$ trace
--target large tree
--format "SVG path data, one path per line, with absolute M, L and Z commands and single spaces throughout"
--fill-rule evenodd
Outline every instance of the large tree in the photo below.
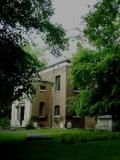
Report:
M 23 39 L 23 35 L 26 31 L 27 34 L 29 30 L 30 35 L 35 29 L 38 33 L 43 40 L 44 40 L 48 47 L 54 55 L 59 55 L 61 50 L 65 48 L 67 40 L 65 37 L 65 33 L 63 27 L 62 29 L 61 25 L 56 24 L 52 24 L 50 20 L 51 16 L 54 14 L 54 10 L 52 5 L 51 0 L 3 0 L 5 1 L 0 1 L 0 39 L 10 39 L 16 43 L 21 43 L 21 40 Z
M 38 76 L 38 71 L 44 67 L 44 63 L 38 61 L 37 58 L 24 51 L 23 49 L 18 46 L 15 46 L 14 43 L 7 41 L 0 41 L 0 46 L 1 50 L 0 52 L 2 56 L 0 58 L 0 104 L 1 110 L 7 110 L 7 106 L 8 106 L 15 100 L 23 96 L 23 94 L 30 98 L 34 92 L 33 81 L 36 76 Z
M 84 30 L 85 35 L 96 48 L 97 49 L 93 51 L 89 49 L 82 48 L 82 47 L 78 49 L 77 53 L 74 57 L 72 61 L 71 72 L 72 83 L 80 88 L 80 94 L 71 100 L 72 105 L 72 109 L 76 111 L 77 114 L 82 115 L 88 115 L 107 114 L 111 114 L 120 116 L 120 59 L 120 55 L 119 38 L 120 40 L 119 31 L 120 22 L 119 19 L 119 13 L 120 1 L 116 0 L 106 1 L 108 0 L 101 0 L 89 14 L 87 14 L 85 18 L 86 26 Z
M 67 39 L 65 38 L 65 34 L 64 29 L 60 26 L 62 25 L 54 24 L 50 21 L 51 16 L 54 14 L 54 10 L 50 0 L 2 0 L 0 3 L 0 60 L 0 107 L 4 107 L 9 105 L 14 100 L 18 98 L 25 93 L 28 97 L 33 91 L 33 79 L 39 69 L 41 69 L 44 65 L 43 63 L 38 61 L 35 57 L 25 52 L 22 45 L 29 41 L 29 35 L 36 31 L 40 37 L 46 44 L 51 53 L 57 56 L 61 54 L 61 50 L 65 49 L 67 43 Z
M 84 29 L 84 34 L 91 44 L 92 43 L 98 49 L 107 48 L 111 48 L 114 46 L 119 46 L 120 42 L 120 1 L 118 0 L 109 0 L 111 1 L 105 0 L 100 0 L 94 7 L 84 18 L 86 25 Z
M 87 115 L 108 114 L 116 114 L 120 116 L 120 49 L 115 51 L 114 53 L 109 50 L 104 50 L 100 52 L 93 51 L 88 49 L 80 48 L 77 52 L 72 61 L 71 70 L 71 76 L 73 84 L 80 88 L 80 94 L 79 94 L 71 99 L 72 107 L 73 110 L 79 115 Z

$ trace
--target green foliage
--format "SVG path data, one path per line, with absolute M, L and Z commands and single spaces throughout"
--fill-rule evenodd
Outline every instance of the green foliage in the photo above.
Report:
M 91 43 L 99 48 L 111 48 L 115 46 L 119 46 L 119 40 L 120 34 L 119 30 L 120 26 L 120 15 L 119 17 L 120 11 L 119 12 L 120 6 L 120 1 L 118 0 L 109 0 L 111 1 L 105 0 L 100 0 L 95 6 L 85 17 L 86 26 L 84 30 L 84 32 L 85 36 L 89 39 L 90 43 Z
M 0 46 L 1 50 L 0 55 L 1 55 L 0 62 L 0 89 L 0 106 L 4 108 L 5 107 L 10 104 L 15 100 L 22 96 L 24 94 L 28 96 L 29 98 L 34 92 L 33 82 L 34 78 L 38 75 L 38 70 L 43 68 L 44 67 L 44 63 L 40 62 L 33 56 L 23 51 L 19 46 L 15 46 L 12 42 L 0 41 Z
M 1 126 L 4 130 L 4 128 L 9 128 L 10 126 L 10 119 L 7 117 L 2 117 L 4 118 L 0 118 L 0 128 Z
M 120 117 L 119 113 L 120 107 L 119 109 L 120 99 L 120 69 L 120 57 L 119 53 L 120 51 L 118 47 L 114 55 L 114 52 L 111 53 L 110 50 L 103 50 L 95 53 L 95 50 L 94 52 L 84 49 L 80 49 L 76 55 L 74 57 L 72 61 L 71 70 L 71 75 L 72 83 L 76 85 L 80 88 L 80 94 L 75 97 L 72 98 L 70 102 L 73 110 L 79 115 L 83 115 L 87 114 L 94 115 L 101 114 L 105 114 L 109 113 L 114 115 L 116 114 Z
M 120 23 L 119 16 L 120 0 L 113 0 L 109 1 L 105 0 L 101 0 L 95 5 L 94 9 L 89 12 L 84 19 L 85 19 L 86 25 L 84 29 L 84 34 L 96 48 L 96 52 L 92 50 L 83 48 L 79 48 L 77 54 L 73 57 L 71 69 L 71 77 L 73 85 L 75 85 L 80 88 L 80 94 L 74 98 L 74 96 L 70 102 L 73 110 L 79 115 L 88 115 L 109 114 L 116 115 L 120 117 L 120 64 L 120 47 L 119 40 L 120 36 L 119 29 Z
M 31 121 L 36 122 L 39 120 L 39 116 L 32 116 L 31 119 Z
M 23 39 L 23 35 L 24 33 L 28 34 L 28 30 L 30 35 L 35 29 L 37 31 L 40 36 L 45 42 L 50 50 L 51 50 L 52 54 L 56 55 L 56 56 L 60 54 L 60 50 L 64 50 L 64 47 L 65 49 L 67 43 L 67 39 L 65 38 L 65 34 L 64 30 L 61 26 L 61 25 L 56 24 L 52 24 L 50 20 L 51 16 L 54 14 L 54 10 L 52 5 L 51 0 L 20 0 L 22 1 L 16 0 L 17 1 L 11 0 L 5 0 L 0 2 L 0 22 L 1 26 L 0 33 L 0 38 L 5 39 L 10 39 L 16 43 L 17 43 L 21 44 L 21 40 L 23 43 L 25 40 L 25 35 Z
M 90 141 L 98 141 L 105 140 L 120 139 L 120 132 L 116 131 L 116 132 L 109 131 L 97 130 L 92 130 L 74 129 L 61 129 L 54 128 L 50 129 L 35 129 L 28 131 L 30 130 L 22 129 L 17 129 L 11 132 L 12 131 L 6 131 L 0 132 L 0 141 L 2 140 L 6 142 L 10 141 L 13 142 L 14 140 L 18 140 L 18 141 L 22 140 L 24 141 L 27 135 L 30 134 L 47 135 L 53 138 L 52 143 L 56 142 L 73 143 L 85 142 Z M 59 144 L 60 146 L 60 143 Z
M 71 71 L 71 78 L 73 83 L 79 87 L 84 89 L 85 88 L 89 81 L 91 81 L 91 76 L 90 72 L 91 68 L 96 69 L 95 66 L 95 65 L 99 59 L 100 59 L 99 54 L 98 54 L 94 51 L 88 49 L 80 48 L 79 48 L 75 56 L 73 57 Z M 86 78 L 86 76 L 89 76 L 89 78 Z M 89 87 L 88 85 L 87 87 Z
M 11 105 L 12 101 L 17 99 L 23 95 L 27 95 L 27 97 L 31 97 L 34 91 L 33 84 L 33 78 L 37 75 L 38 71 L 44 67 L 44 63 L 38 61 L 36 57 L 27 53 L 24 49 L 23 45 L 28 44 L 29 38 L 31 34 L 35 31 L 46 44 L 51 53 L 57 56 L 60 55 L 61 51 L 67 47 L 67 38 L 65 38 L 65 32 L 61 25 L 51 23 L 50 19 L 54 12 L 51 2 L 51 0 L 5 0 L 0 2 L 0 50 L 1 48 L 0 55 L 0 110 L 8 105 Z
M 50 140 L 37 140 L 29 142 L 26 142 L 25 139 L 28 134 L 44 134 L 51 135 L 52 132 L 53 138 L 62 132 L 66 132 L 67 131 L 63 129 L 38 129 L 36 130 L 28 130 L 4 131 L 0 132 L 0 138 L 1 146 L 0 144 L 1 153 L 1 157 L 3 157 L 6 159 L 10 159 L 10 158 L 14 159 L 31 160 L 35 159 L 46 160 L 50 159 L 55 160 L 68 160 L 66 159 L 73 160 L 89 160 L 87 159 L 94 160 L 119 160 L 120 158 L 120 150 L 119 145 L 120 147 L 120 142 L 119 138 L 115 140 L 93 141 L 89 141 L 86 143 L 68 144 L 70 143 L 57 143 L 56 141 Z M 85 131 L 81 130 L 78 130 L 79 134 L 79 135 L 84 133 L 87 132 L 87 134 L 91 136 L 90 132 Z M 75 130 L 67 130 L 68 131 L 75 132 Z M 105 132 L 101 132 L 101 137 L 103 133 Z M 7 149 L 7 155 L 6 153 L 5 155 L 6 151 Z
M 75 113 L 79 116 L 80 115 L 81 116 L 85 116 L 83 115 L 88 114 L 90 109 L 89 104 L 91 103 L 92 95 L 89 90 L 85 89 L 87 90 L 80 90 L 80 94 L 79 94 L 76 96 L 71 98 L 69 101 L 70 107 L 71 105 L 70 109 L 75 111 Z
M 116 130 L 119 131 L 120 129 L 120 120 L 116 120 L 115 122 L 114 120 L 113 126 L 113 130 L 116 131 Z
M 26 129 L 35 129 L 34 125 L 33 127 L 33 122 L 30 120 L 26 126 Z
M 89 131 L 81 131 L 81 133 L 77 132 L 71 133 L 73 132 L 69 133 L 63 133 L 58 140 L 59 142 L 71 144 L 75 143 L 84 142 L 90 141 L 94 141 L 98 140 L 96 141 L 106 140 L 119 139 L 120 137 L 120 133 L 118 132 L 111 132 L 99 130 L 100 131 L 91 131 L 87 130 Z

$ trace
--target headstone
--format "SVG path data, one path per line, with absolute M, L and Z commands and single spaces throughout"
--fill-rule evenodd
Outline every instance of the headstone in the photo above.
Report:
M 97 119 L 96 129 L 107 130 L 112 130 L 112 116 L 110 115 L 100 115 L 102 116 L 98 116 Z
M 72 124 L 71 121 L 68 121 L 67 124 L 67 128 L 70 129 L 72 128 Z

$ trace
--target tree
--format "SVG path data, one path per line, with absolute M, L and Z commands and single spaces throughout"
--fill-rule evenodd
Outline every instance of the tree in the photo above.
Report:
M 85 17 L 86 25 L 85 30 L 84 28 L 84 33 L 90 41 L 97 48 L 94 51 L 89 49 L 82 48 L 82 47 L 78 49 L 77 54 L 73 58 L 71 68 L 71 77 L 73 84 L 80 88 L 80 93 L 76 97 L 71 99 L 71 105 L 73 110 L 79 115 L 88 115 L 109 114 L 116 115 L 120 117 L 120 76 L 120 53 L 118 27 L 120 22 L 118 21 L 119 5 L 120 2 L 116 0 L 106 1 L 108 0 L 102 0 L 96 5 L 96 9 L 92 11 Z
M 52 24 L 50 20 L 51 17 L 54 13 L 53 6 L 52 8 L 51 0 L 4 0 L 5 1 L 0 1 L 0 26 L 1 24 L 0 31 L 0 39 L 10 39 L 15 42 L 13 43 L 21 44 L 21 40 L 25 40 L 25 35 L 23 39 L 23 35 L 26 31 L 27 35 L 29 30 L 30 35 L 36 29 L 38 33 L 45 42 L 50 50 L 51 50 L 52 54 L 57 55 L 59 55 L 61 50 L 64 50 L 67 40 L 65 37 L 65 33 L 63 27 L 62 29 L 61 25 L 56 24 Z
M 115 52 L 115 54 L 111 53 L 110 54 L 110 50 L 106 50 L 101 52 L 100 51 L 98 52 L 87 49 L 81 48 L 83 49 L 79 49 L 77 53 L 74 57 L 72 61 L 71 70 L 71 77 L 73 84 L 80 88 L 80 94 L 79 94 L 71 99 L 71 105 L 73 110 L 79 115 L 86 115 L 109 114 L 119 115 L 120 117 L 120 106 L 119 108 L 120 102 L 120 58 L 119 51 Z
M 0 59 L 0 104 L 1 110 L 6 110 L 9 105 L 15 100 L 24 95 L 27 95 L 27 97 L 31 97 L 31 96 L 34 92 L 33 82 L 34 78 L 38 75 L 38 70 L 42 69 L 44 67 L 44 63 L 38 61 L 36 57 L 33 56 L 28 53 L 23 51 L 23 49 L 18 46 L 15 46 L 14 43 L 6 41 L 5 42 L 1 41 L 3 42 L 0 41 L 1 55 L 2 55 Z
M 38 70 L 44 68 L 44 63 L 38 61 L 34 56 L 29 54 L 23 50 L 23 46 L 28 40 L 29 35 L 35 31 L 37 32 L 47 45 L 50 50 L 52 54 L 57 56 L 61 54 L 61 50 L 64 50 L 67 45 L 67 39 L 65 38 L 65 34 L 64 30 L 60 25 L 51 23 L 50 19 L 54 12 L 52 5 L 50 0 L 5 0 L 0 2 L 0 49 L 1 47 L 0 56 L 0 107 L 4 107 L 12 103 L 12 101 L 18 98 L 25 93 L 29 97 L 33 92 L 33 77 L 37 74 Z
M 97 49 L 107 48 L 111 48 L 117 46 L 119 46 L 120 30 L 119 31 L 120 25 L 120 15 L 119 17 L 120 11 L 120 1 L 118 0 L 112 0 L 108 1 L 106 0 L 102 0 L 96 4 L 93 10 L 92 10 L 84 17 L 85 23 L 86 21 L 86 26 L 84 29 L 84 35 L 88 38 L 89 42 L 93 44 L 93 45 L 97 47 Z

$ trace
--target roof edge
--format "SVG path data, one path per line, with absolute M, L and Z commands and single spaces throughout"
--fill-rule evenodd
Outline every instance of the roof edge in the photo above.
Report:
M 43 69 L 47 69 L 55 66 L 65 62 L 71 63 L 71 60 L 70 59 L 66 59 L 64 60 L 63 60 L 53 64 L 46 67 Z

